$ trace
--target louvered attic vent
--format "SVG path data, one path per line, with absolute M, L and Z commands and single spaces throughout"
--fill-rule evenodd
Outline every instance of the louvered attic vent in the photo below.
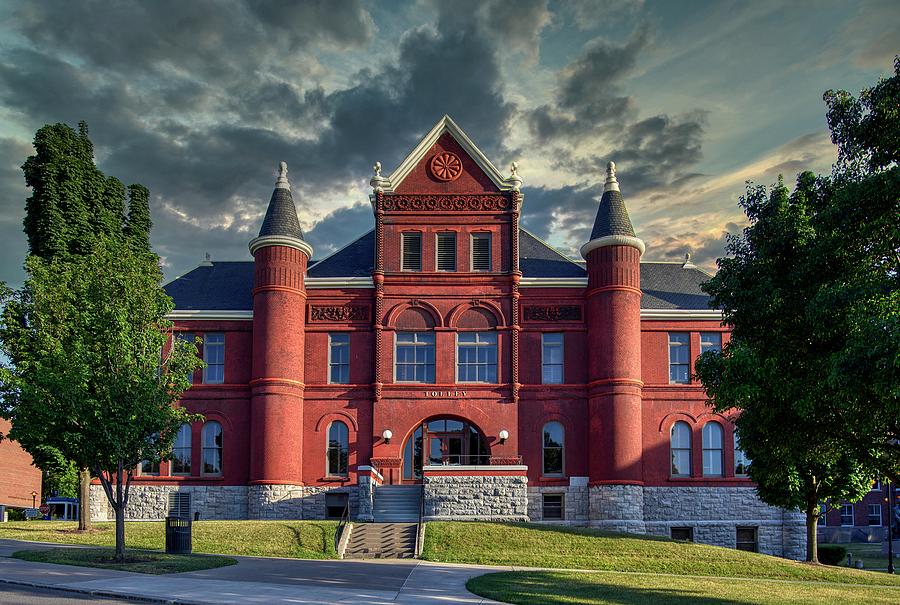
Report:
M 437 234 L 437 271 L 456 271 L 456 234 L 451 232 Z
M 405 271 L 422 271 L 421 257 L 422 245 L 420 232 L 401 233 L 402 245 L 402 252 L 401 269 Z
M 472 271 L 491 271 L 491 233 L 472 234 Z

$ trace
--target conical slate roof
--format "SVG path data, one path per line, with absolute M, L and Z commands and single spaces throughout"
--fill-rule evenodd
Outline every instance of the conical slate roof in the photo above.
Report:
M 287 166 L 283 161 L 280 166 L 280 173 L 270 200 L 266 214 L 259 233 L 259 237 L 272 236 L 287 236 L 303 240 L 303 235 L 287 177 Z
M 608 236 L 617 235 L 635 237 L 635 233 L 622 196 L 619 189 L 615 174 L 615 164 L 610 162 L 607 169 L 607 179 L 597 212 L 590 239 L 593 240 Z

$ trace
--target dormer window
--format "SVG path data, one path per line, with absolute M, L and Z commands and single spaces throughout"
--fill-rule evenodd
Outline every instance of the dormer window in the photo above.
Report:
M 472 271 L 485 272 L 491 271 L 491 233 L 473 233 L 471 241 L 471 265 Z
M 421 232 L 403 232 L 401 236 L 402 257 L 401 262 L 401 270 L 406 271 L 422 271 L 422 236 Z

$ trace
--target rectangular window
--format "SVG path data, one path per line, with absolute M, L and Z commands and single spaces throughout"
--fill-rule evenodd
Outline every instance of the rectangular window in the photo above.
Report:
M 825 527 L 827 524 L 827 506 L 824 504 L 820 504 L 819 508 L 818 527 Z
M 436 233 L 436 266 L 438 271 L 456 271 L 457 267 L 457 256 L 456 233 L 451 232 Z
M 350 364 L 349 359 L 350 337 L 349 333 L 333 333 L 329 335 L 329 383 L 338 384 L 349 384 L 349 372 Z
M 160 461 L 152 462 L 148 460 L 142 460 L 140 468 L 140 474 L 143 476 L 160 476 Z
M 349 494 L 345 493 L 328 493 L 325 495 L 326 511 L 326 519 L 342 519 L 349 498 Z
M 564 520 L 564 494 L 551 494 L 547 493 L 542 495 L 542 520 Z
M 435 339 L 434 332 L 397 332 L 395 343 L 395 380 L 399 382 L 435 383 Z
M 719 332 L 700 332 L 701 350 L 701 354 L 707 351 L 716 351 L 721 352 L 722 346 L 722 334 Z
M 758 532 L 758 527 L 736 527 L 736 549 L 753 552 L 758 552 L 758 542 L 757 538 Z
M 853 504 L 845 504 L 841 506 L 840 510 L 841 526 L 854 526 L 854 521 Z
M 882 487 L 880 480 L 874 482 L 872 487 L 870 491 L 879 491 L 883 488 Z
M 868 504 L 868 526 L 882 526 L 882 511 L 881 504 Z
M 492 270 L 491 255 L 491 233 L 474 233 L 471 238 L 471 265 L 472 271 L 481 271 L 488 272 Z
M 693 534 L 693 527 L 671 527 L 670 530 L 672 539 L 675 540 L 692 542 L 694 541 Z
M 175 492 L 168 493 L 168 516 L 184 519 L 190 519 L 192 515 L 191 508 L 191 494 L 188 492 L 183 493 Z
M 188 333 L 180 332 L 176 334 L 177 339 L 191 344 L 195 344 L 195 335 L 192 333 Z M 188 383 L 193 384 L 194 373 L 190 371 L 187 375 Z
M 172 475 L 190 475 L 192 466 L 192 430 L 190 424 L 183 424 L 179 429 L 174 443 L 170 465 Z
M 670 383 L 681 384 L 685 384 L 689 383 L 690 350 L 688 333 L 669 333 L 669 359 Z
M 497 383 L 497 332 L 459 332 L 457 336 L 457 382 L 467 383 L 467 382 Z
M 401 234 L 402 248 L 401 270 L 406 271 L 422 271 L 422 236 L 421 232 L 406 232 Z
M 561 333 L 549 333 L 541 335 L 542 341 L 542 383 L 547 384 L 562 384 L 564 381 L 564 335 Z
M 203 382 L 209 384 L 220 384 L 224 383 L 224 334 L 218 333 L 204 335 L 204 360 L 208 366 L 204 370 Z

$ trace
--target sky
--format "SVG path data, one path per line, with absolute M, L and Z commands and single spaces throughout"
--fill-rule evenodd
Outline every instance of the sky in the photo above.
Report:
M 21 170 L 36 130 L 46 123 L 87 121 L 100 169 L 128 184 L 138 182 L 151 189 L 152 242 L 169 280 L 192 269 L 209 253 L 213 260 L 251 260 L 247 245 L 259 230 L 280 161 L 287 161 L 300 221 L 319 259 L 366 232 L 375 223 L 368 200 L 373 163 L 380 160 L 388 175 L 444 113 L 449 114 L 505 175 L 515 160 L 524 184 L 523 226 L 573 256 L 589 235 L 609 160 L 616 161 L 619 183 L 638 236 L 648 244 L 644 260 L 677 260 L 690 251 L 696 263 L 711 270 L 724 251 L 725 235 L 746 225 L 737 202 L 747 181 L 771 185 L 781 173 L 789 184 L 802 169 L 828 174 L 837 154 L 828 134 L 822 93 L 830 88 L 857 92 L 891 73 L 893 56 L 900 51 L 900 2 L 843 0 L 722 2 L 627 0 L 341 1 L 226 0 L 83 2 L 0 2 L 0 281 L 20 286 L 27 247 L 22 227 L 27 190 Z

